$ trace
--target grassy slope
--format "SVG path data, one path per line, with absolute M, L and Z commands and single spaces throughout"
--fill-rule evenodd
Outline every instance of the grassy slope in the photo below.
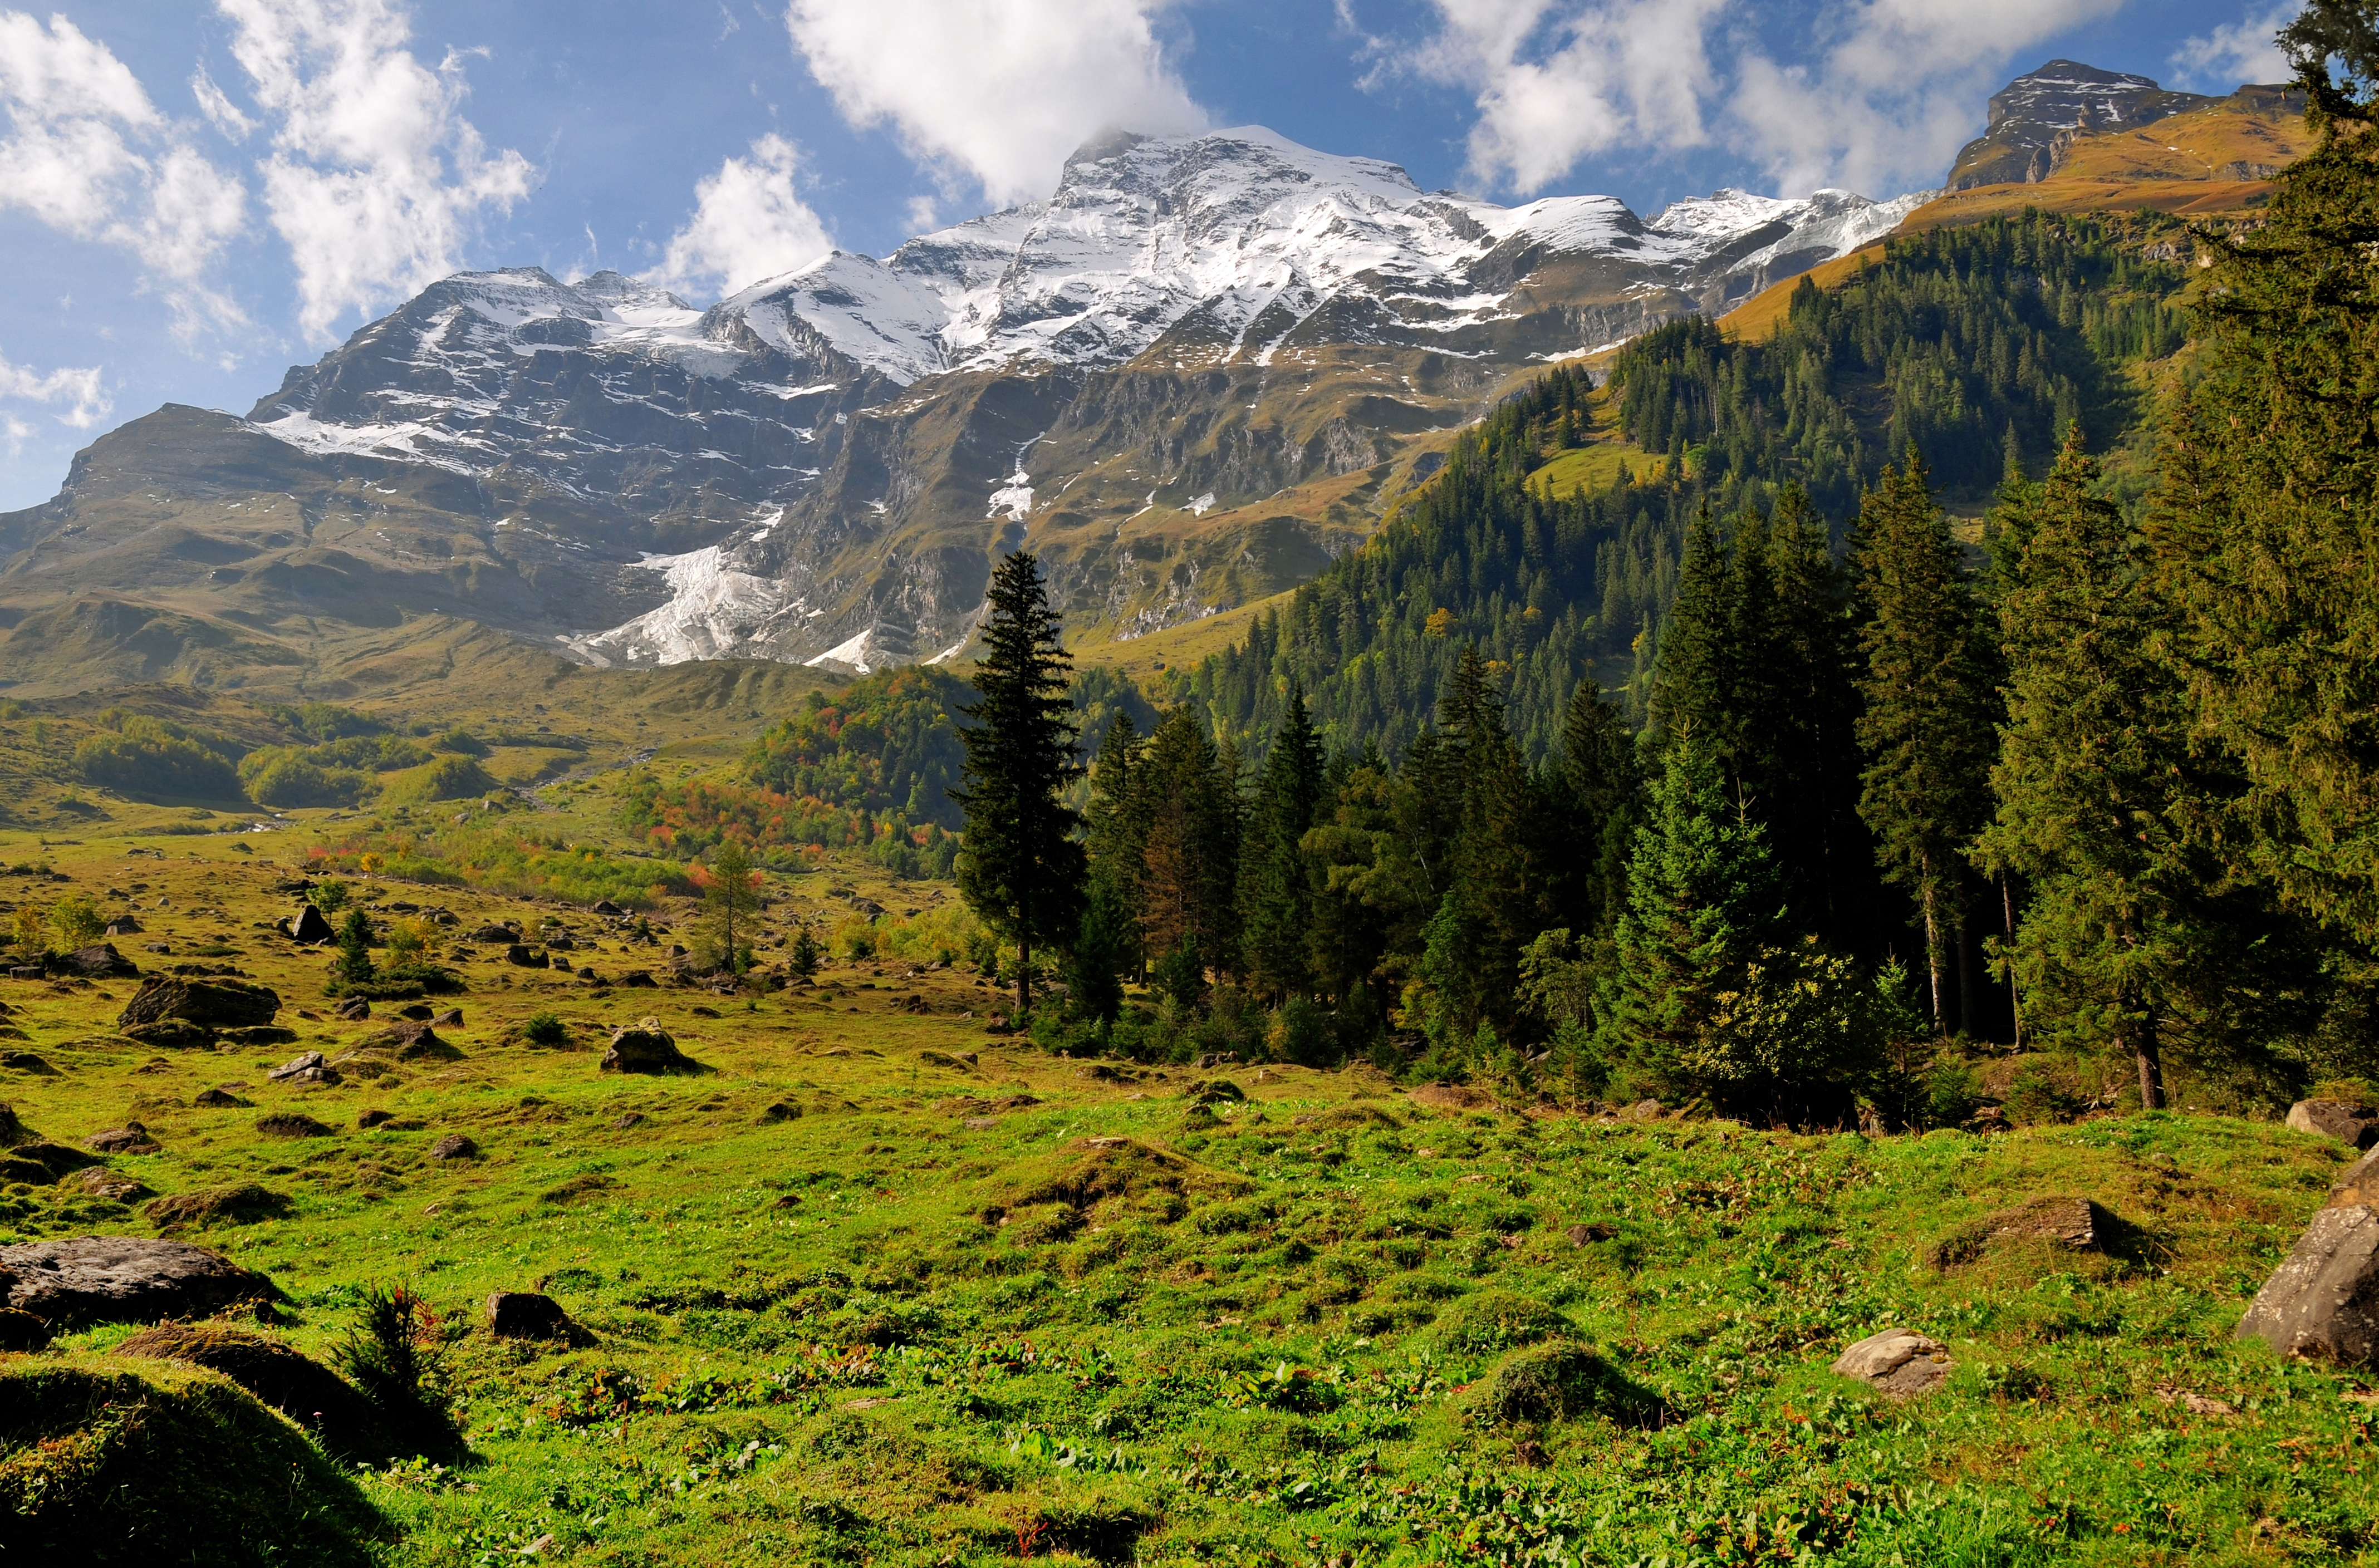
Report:
M 1160 1561 L 1421 1561 L 1545 1527 L 1590 1541 L 1589 1561 L 1751 1561 L 1742 1538 L 1794 1536 L 1829 1562 L 2175 1562 L 2357 1560 L 2373 1522 L 2373 1481 L 2343 1461 L 2369 1427 L 2331 1374 L 2280 1367 L 2228 1330 L 2346 1157 L 2338 1147 L 2268 1126 L 2182 1115 L 1921 1139 L 1807 1138 L 1672 1120 L 1648 1126 L 1421 1103 L 1363 1069 L 1226 1068 L 1251 1099 L 1211 1124 L 1188 1110 L 1189 1068 L 1097 1070 L 983 1035 L 990 995 L 961 971 L 841 965 L 819 991 L 729 1000 L 693 990 L 622 991 L 474 960 L 459 1061 L 308 1092 L 270 1085 L 265 1069 L 298 1048 L 338 1052 L 370 1028 L 299 1019 L 300 1046 L 159 1057 L 105 1032 L 131 986 L 7 985 L 11 1019 L 55 1076 L 0 1067 L 0 1092 L 40 1132 L 68 1141 L 137 1116 L 165 1152 L 112 1163 L 166 1193 L 254 1179 L 296 1197 L 296 1216 L 200 1236 L 274 1277 L 297 1304 L 290 1338 L 320 1354 L 344 1325 L 348 1286 L 405 1276 L 465 1320 L 489 1290 L 546 1285 L 602 1337 L 592 1350 L 542 1353 L 466 1339 L 459 1369 L 477 1467 L 368 1478 L 366 1490 L 405 1531 L 393 1562 L 477 1562 L 550 1534 L 572 1562 L 997 1561 L 1018 1550 Z M 168 860 L 125 860 L 117 845 L 51 852 L 78 888 L 138 897 L 153 940 L 226 940 L 296 1007 L 314 1002 L 321 959 L 259 932 L 296 841 L 157 838 Z M 1662 1430 L 1586 1415 L 1538 1428 L 1471 1420 L 1514 1323 L 1550 1312 L 1674 1414 Z M 1978 1216 L 2039 1193 L 2087 1193 L 2125 1222 L 2105 1256 L 2007 1244 L 1947 1272 L 1925 1261 L 1929 1244 Z M 1841 1344 L 1894 1321 L 1946 1339 L 1959 1363 L 1946 1390 L 1897 1411 L 1825 1371 Z M 650 1012 L 715 1073 L 671 1081 L 601 1078 L 592 1050 L 606 1025 Z M 0 1195 L 10 1236 L 150 1229 L 135 1212 L 22 1187 Z M 842 866 L 784 885 L 769 920 L 839 912 L 829 882 L 904 910 L 948 891 Z M 574 956 L 610 973 L 645 961 L 585 916 L 468 894 L 377 887 L 479 920 L 555 912 L 601 946 Z M 299 1106 L 342 1131 L 302 1144 L 260 1140 L 256 1116 Z M 537 1053 L 508 1038 L 537 1009 L 569 1019 L 574 1049 Z M 432 1165 L 428 1144 L 458 1129 L 482 1147 L 476 1164 Z M 543 792 L 591 823 L 602 814 L 600 780 Z M 2193 1416 L 2158 1390 L 2237 1403 L 2238 1416 Z M 388 1107 L 418 1128 L 351 1131 L 364 1107 Z M 49 898 L 66 886 L 4 876 L 0 899 Z M 102 1353 L 127 1330 L 96 1330 L 60 1353 Z M 255 1109 L 192 1109 L 217 1084 Z
M 2271 111 L 2244 109 L 2230 101 L 2161 121 L 2143 130 L 2117 130 L 2077 139 L 2055 175 L 2038 183 L 1995 185 L 1950 193 L 1909 214 L 1898 232 L 1908 233 L 2017 214 L 2028 209 L 2064 213 L 2131 211 L 2144 207 L 2200 221 L 2246 215 L 2267 199 L 2272 182 L 2219 177 L 2221 167 L 2237 163 L 2283 167 L 2311 150 L 2313 139 L 2297 116 Z M 1771 336 L 1785 316 L 1797 276 L 1763 292 L 1721 319 L 1721 328 L 1742 338 Z M 1835 287 L 1882 255 L 1882 243 L 1822 265 L 1807 274 L 1821 288 Z

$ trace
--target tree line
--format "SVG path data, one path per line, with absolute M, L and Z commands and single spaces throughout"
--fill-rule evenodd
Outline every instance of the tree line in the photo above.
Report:
M 2259 228 L 2196 236 L 2211 261 L 2192 304 L 2186 367 L 2156 410 L 2156 482 L 2134 505 L 2109 491 L 2087 417 L 2069 416 L 2044 475 L 2031 478 L 2023 438 L 2000 444 L 2000 482 L 1978 552 L 1959 542 L 1918 439 L 1860 485 L 1840 544 L 1805 484 L 1703 489 L 1683 528 L 1672 605 L 1640 692 L 1571 678 L 1549 724 L 1540 684 L 1490 636 L 1438 637 L 1427 718 L 1397 744 L 1330 729 L 1281 628 L 1270 665 L 1212 666 L 1153 726 L 1114 722 L 1084 769 L 1076 749 L 1056 626 L 1030 555 L 998 568 L 967 752 L 961 885 L 983 917 L 1014 943 L 1020 1015 L 1041 953 L 1065 989 L 1035 1031 L 1131 1051 L 1229 1043 L 1314 1062 L 1361 1054 L 1400 1071 L 1702 1099 L 1736 1114 L 1828 1125 L 1858 1115 L 1916 1123 L 1946 1114 L 1935 1043 L 1961 1028 L 2119 1061 L 2139 1104 L 2162 1105 L 2176 1070 L 2216 1093 L 2264 1098 L 2369 1064 L 2379 889 L 2379 591 L 2365 565 L 2379 525 L 2379 331 L 2366 234 L 2379 199 L 2369 19 L 2345 4 L 2314 6 L 2288 32 L 2323 139 L 2280 179 Z M 1527 489 L 1493 479 L 1571 396 L 1557 373 L 1458 449 L 1445 497 L 1364 552 L 1424 568 L 1423 536 L 1468 538 L 1476 564 L 1511 536 L 1492 516 Z M 1216 721 L 1220 684 L 1270 679 L 1265 731 Z M 1553 573 L 1586 546 L 1524 508 L 1511 522 Z M 1377 563 L 1328 587 L 1380 594 L 1371 609 L 1409 619 L 1420 603 Z M 1970 276 L 2022 237 L 2012 225 L 1946 255 Z M 2156 320 L 2083 316 L 2103 332 L 2155 335 Z M 1386 663 L 1377 642 L 1353 649 L 1349 670 Z M 1145 981 L 1153 1007 L 1126 1007 L 1123 981 Z

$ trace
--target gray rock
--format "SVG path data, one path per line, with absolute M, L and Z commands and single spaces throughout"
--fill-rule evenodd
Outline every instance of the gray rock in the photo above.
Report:
M 86 1147 L 95 1152 L 105 1154 L 148 1154 L 161 1152 L 161 1148 L 141 1122 L 128 1121 L 122 1127 L 95 1133 L 85 1140 Z
M 536 1292 L 500 1292 L 490 1294 L 485 1309 L 489 1334 L 501 1338 L 558 1340 L 575 1345 L 590 1343 L 593 1337 L 578 1324 L 551 1297 Z
M 268 987 L 228 979 L 184 979 L 152 975 L 145 981 L 117 1018 L 119 1030 L 176 1018 L 206 1029 L 271 1025 L 282 1006 L 278 994 Z
M 2357 1149 L 2369 1149 L 2379 1142 L 2379 1115 L 2369 1105 L 2336 1100 L 2306 1100 L 2292 1104 L 2285 1122 L 2293 1130 L 2329 1137 Z
M 1835 1374 L 1863 1381 L 1897 1402 L 1926 1393 L 1943 1382 L 1954 1363 L 1943 1345 L 1907 1328 L 1893 1328 L 1870 1336 L 1849 1346 L 1830 1368 Z
M 617 1030 L 598 1067 L 602 1072 L 664 1074 L 695 1070 L 697 1065 L 680 1052 L 672 1037 L 660 1028 L 657 1019 L 647 1018 L 638 1026 L 623 1026 Z
M 203 1026 L 180 1018 L 168 1018 L 151 1022 L 135 1024 L 122 1028 L 120 1032 L 146 1046 L 155 1049 L 200 1050 L 211 1048 L 214 1042 L 213 1031 Z
M 438 1140 L 428 1152 L 428 1158 L 438 1161 L 466 1160 L 476 1159 L 479 1152 L 475 1141 L 465 1135 L 457 1133 L 449 1135 Z
M 152 1322 L 162 1319 L 206 1317 L 235 1303 L 280 1294 L 267 1278 L 238 1267 L 211 1249 L 169 1240 L 125 1236 L 85 1236 L 31 1243 L 0 1249 L 0 1288 L 5 1288 L 5 1305 L 43 1319 L 58 1333 L 106 1322 Z
M 2289 1254 L 2259 1292 L 2238 1327 L 2239 1336 L 2260 1339 L 2280 1353 L 2361 1368 L 2379 1363 L 2379 1209 L 2359 1202 L 2329 1206 L 2318 1212 Z
M 298 912 L 289 924 L 288 933 L 296 942 L 311 944 L 335 940 L 335 932 L 327 919 L 315 905 L 308 903 L 300 906 Z
M 60 956 L 53 956 L 48 961 L 48 968 L 54 972 L 88 979 L 127 978 L 139 974 L 137 966 L 122 956 L 111 943 L 103 942 Z

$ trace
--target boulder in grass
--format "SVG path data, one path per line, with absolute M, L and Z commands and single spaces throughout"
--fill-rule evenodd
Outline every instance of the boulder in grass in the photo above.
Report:
M 134 977 L 139 973 L 138 967 L 117 950 L 112 943 L 102 942 L 62 955 L 54 955 L 46 961 L 49 971 L 63 975 L 91 980 Z
M 317 907 L 308 903 L 300 906 L 299 910 L 287 927 L 288 933 L 294 940 L 305 944 L 335 941 L 335 933 L 329 921 Z
M 49 1170 L 54 1179 L 63 1177 L 76 1171 L 104 1163 L 96 1155 L 54 1141 L 41 1140 L 18 1144 L 7 1152 L 14 1157 L 37 1162 Z
M 1928 1392 L 1944 1381 L 1955 1363 L 1943 1345 L 1912 1330 L 1896 1327 L 1870 1336 L 1849 1346 L 1832 1366 L 1832 1372 L 1866 1382 L 1897 1402 Z
M 281 999 L 270 987 L 226 978 L 199 979 L 151 976 L 145 981 L 118 1016 L 119 1030 L 171 1019 L 178 1019 L 209 1029 L 271 1025 L 281 1007 Z
M 2285 1124 L 2294 1130 L 2328 1137 L 2356 1149 L 2368 1150 L 2379 1143 L 2379 1112 L 2362 1103 L 2320 1099 L 2298 1102 L 2289 1108 Z
M 284 1195 L 254 1183 L 241 1184 L 155 1199 L 144 1207 L 144 1214 L 161 1227 L 217 1224 L 236 1224 L 284 1217 L 294 1210 L 291 1200 Z
M 51 1327 L 42 1318 L 18 1309 L 0 1307 L 0 1352 L 28 1353 L 39 1351 L 48 1345 L 53 1336 Z
M 465 1054 L 439 1036 L 429 1021 L 406 1019 L 366 1042 L 360 1049 L 403 1060 L 430 1059 L 437 1060 L 460 1060 Z
M 211 1048 L 214 1043 L 213 1032 L 205 1027 L 181 1018 L 169 1018 L 121 1028 L 120 1032 L 151 1049 L 200 1050 Z
M 342 1000 L 333 1010 L 333 1015 L 344 1021 L 359 1021 L 370 1017 L 370 1007 L 368 1000 L 360 996 L 350 996 Z
M 237 1108 L 249 1106 L 252 1103 L 243 1099 L 223 1088 L 210 1088 L 192 1097 L 194 1105 L 211 1108 Z
M 95 1152 L 105 1154 L 152 1154 L 162 1152 L 160 1146 L 141 1122 L 128 1121 L 122 1127 L 95 1133 L 85 1140 L 86 1147 Z
M 129 1203 L 149 1195 L 151 1189 L 134 1177 L 101 1167 L 87 1168 L 60 1182 L 60 1188 L 79 1192 L 85 1196 L 113 1202 Z
M 259 1119 L 255 1124 L 257 1131 L 265 1137 L 287 1139 L 304 1139 L 332 1136 L 332 1128 L 310 1116 L 296 1113 L 276 1113 Z
M 54 1171 L 40 1162 L 10 1152 L 0 1155 L 0 1187 L 16 1184 L 33 1186 L 48 1186 L 56 1179 Z
M 69 1333 L 96 1324 L 205 1317 L 240 1302 L 277 1297 L 279 1292 L 267 1277 L 244 1270 L 211 1249 L 168 1239 L 125 1236 L 85 1236 L 49 1240 L 0 1248 L 0 1288 L 6 1288 L 6 1305 L 44 1320 L 54 1332 Z
M 487 1325 L 490 1335 L 501 1338 L 558 1341 L 574 1345 L 592 1344 L 593 1336 L 574 1320 L 551 1297 L 536 1292 L 500 1292 L 491 1293 L 486 1306 Z
M 681 1054 L 672 1036 L 661 1029 L 658 1019 L 648 1017 L 636 1026 L 622 1026 L 617 1030 L 598 1066 L 599 1071 L 643 1074 L 668 1074 L 700 1070 L 697 1063 Z
M 479 1151 L 475 1141 L 467 1136 L 457 1133 L 441 1138 L 429 1150 L 427 1158 L 436 1161 L 469 1161 L 478 1158 Z
M 341 1075 L 335 1067 L 329 1065 L 320 1051 L 309 1051 L 294 1057 L 269 1074 L 271 1080 L 286 1084 L 335 1084 L 341 1081 Z
M 2379 1365 L 2379 1209 L 2366 1202 L 2334 1202 L 2317 1212 L 2289 1254 L 2258 1293 L 2239 1326 L 2239 1336 L 2260 1339 L 2283 1354 L 2361 1369 Z

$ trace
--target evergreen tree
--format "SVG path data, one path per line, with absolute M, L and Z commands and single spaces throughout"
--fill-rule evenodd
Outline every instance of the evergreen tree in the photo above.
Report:
M 1113 927 L 1117 973 L 1141 973 L 1146 964 L 1140 939 L 1144 858 L 1148 829 L 1148 796 L 1135 778 L 1145 747 L 1129 710 L 1116 713 L 1090 771 L 1086 841 L 1092 899 L 1105 900 L 1106 922 Z
M 725 968 L 740 976 L 751 966 L 753 935 L 756 928 L 759 905 L 756 873 L 748 851 L 737 840 L 727 839 L 713 851 L 703 883 L 705 898 L 704 929 L 699 943 L 706 964 Z
M 334 961 L 334 980 L 344 985 L 362 985 L 372 982 L 376 973 L 369 951 L 371 930 L 369 919 L 361 908 L 351 908 L 340 927 L 337 939 L 339 956 Z
M 1308 947 L 1313 914 L 1312 891 L 1301 844 L 1320 808 L 1324 769 L 1321 741 L 1309 718 L 1301 690 L 1292 690 L 1287 709 L 1269 750 L 1251 808 L 1239 863 L 1241 947 L 1248 972 L 1255 983 L 1281 997 L 1310 989 Z
M 1987 773 L 1994 753 L 1992 663 L 1946 516 L 1934 501 L 1922 458 L 1911 448 L 1903 466 L 1887 466 L 1877 488 L 1864 496 L 1853 547 L 1859 595 L 1866 618 L 1861 633 L 1866 706 L 1855 729 L 1866 760 L 1858 811 L 1873 837 L 1886 880 L 1907 888 L 1916 906 L 1927 960 L 1932 1017 L 1937 1030 L 1946 1029 L 1941 976 L 1946 927 L 1958 916 L 1962 856 L 1987 810 Z
M 2379 589 L 2371 563 L 2379 530 L 2379 279 L 2370 258 L 2379 222 L 2379 19 L 2367 0 L 2315 0 L 2281 36 L 2322 132 L 2317 149 L 2282 172 L 2255 230 L 2210 243 L 2214 260 L 2197 304 L 2198 374 L 2175 391 L 2164 412 L 2163 503 L 2155 526 L 2160 577 L 2183 613 L 2172 645 L 2204 736 L 2240 760 L 2246 781 L 2225 837 L 2236 868 L 2361 941 L 2379 929 Z
M 1723 777 L 1713 751 L 1689 730 L 1673 739 L 1649 793 L 1647 822 L 1637 829 L 1628 873 L 1627 902 L 1617 926 L 1618 983 L 1608 1030 L 1613 1046 L 1631 1052 L 1656 1074 L 1677 1079 L 1706 1049 L 1728 995 L 1740 992 L 1750 967 L 1775 936 L 1778 888 L 1759 825 L 1744 820 L 1726 801 Z
M 1050 606 L 1034 556 L 1019 550 L 1004 559 L 992 573 L 982 633 L 984 651 L 972 676 L 978 701 L 961 711 L 975 723 L 962 732 L 967 754 L 962 790 L 951 792 L 965 813 L 965 843 L 959 863 L 960 890 L 980 920 L 1019 949 L 1015 1007 L 1020 1017 L 1031 1009 L 1032 951 L 1037 943 L 1064 943 L 1076 935 L 1083 900 L 1085 852 L 1072 836 L 1079 818 L 1060 799 L 1063 790 L 1081 771 L 1074 761 L 1074 711 L 1067 694 L 1069 660 L 1059 643 L 1060 619 Z
M 1140 941 L 1153 972 L 1177 953 L 1195 954 L 1196 963 L 1175 961 L 1165 989 L 1186 1000 L 1185 986 L 1202 993 L 1204 970 L 1230 972 L 1236 969 L 1238 818 L 1235 766 L 1214 743 L 1196 712 L 1185 705 L 1167 712 L 1133 770 L 1133 810 L 1146 821 L 1139 874 Z
M 1565 713 L 1563 732 L 1563 772 L 1573 802 L 1570 821 L 1576 831 L 1572 864 L 1582 869 L 1575 901 L 1582 912 L 1582 929 L 1589 938 L 1607 938 L 1614 928 L 1624 902 L 1627 863 L 1641 807 L 1641 783 L 1634 738 L 1627 731 L 1622 708 L 1587 681 L 1575 687 Z
M 1419 947 L 1421 924 L 1434 906 L 1428 877 L 1399 825 L 1399 795 L 1407 790 L 1374 747 L 1368 746 L 1343 776 L 1324 815 L 1303 839 L 1303 852 L 1317 879 L 1309 954 L 1319 989 L 1336 1001 L 1343 1029 L 1377 1027 L 1401 987 L 1404 966 Z
M 1656 751 L 1683 730 L 1692 730 L 1725 767 L 1733 762 L 1736 738 L 1733 707 L 1737 682 L 1735 582 L 1707 501 L 1687 534 L 1675 597 L 1661 629 L 1656 674 L 1648 718 Z

